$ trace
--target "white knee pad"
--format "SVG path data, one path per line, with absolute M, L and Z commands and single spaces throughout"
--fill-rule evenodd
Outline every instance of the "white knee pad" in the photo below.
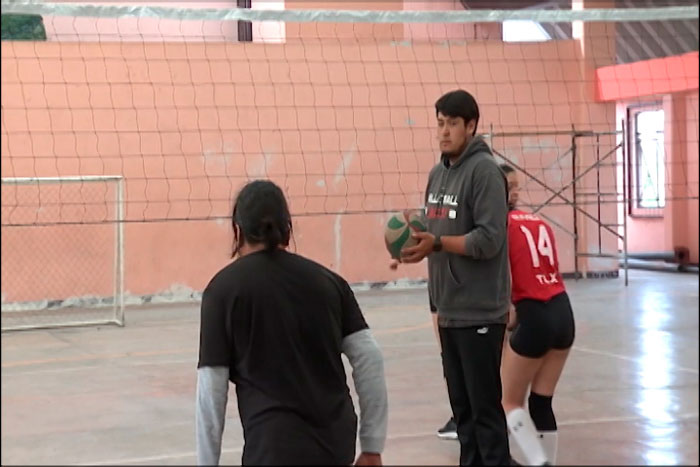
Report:
M 509 429 L 509 440 L 511 443 L 511 455 L 516 462 L 525 465 L 543 465 L 549 462 L 542 445 L 537 431 L 528 413 L 523 408 L 516 408 L 506 415 L 507 424 Z
M 541 431 L 538 433 L 540 440 L 541 444 L 550 465 L 555 465 L 556 461 L 557 448 L 558 440 L 558 435 L 557 431 Z

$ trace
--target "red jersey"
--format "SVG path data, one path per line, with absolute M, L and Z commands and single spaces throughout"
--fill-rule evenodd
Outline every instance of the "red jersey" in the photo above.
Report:
M 511 210 L 508 217 L 508 242 L 512 284 L 512 302 L 515 303 L 523 299 L 531 299 L 543 301 L 547 301 L 556 295 L 565 291 L 563 281 L 559 271 L 559 265 L 554 236 L 551 227 L 536 215 L 517 210 Z

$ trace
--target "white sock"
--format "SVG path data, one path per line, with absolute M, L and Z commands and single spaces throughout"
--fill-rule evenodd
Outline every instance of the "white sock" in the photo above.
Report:
M 557 447 L 558 443 L 558 431 L 541 431 L 537 433 L 539 434 L 540 441 L 545 453 L 549 463 L 554 466 L 556 462 Z
M 516 457 L 511 454 L 516 462 L 526 465 L 544 465 L 548 460 L 541 443 L 536 429 L 528 413 L 523 408 L 516 408 L 506 415 L 507 424 L 509 429 L 510 435 L 509 439 L 512 443 L 511 453 L 516 450 L 516 455 L 522 453 L 522 459 L 526 462 L 520 462 Z M 516 446 L 520 449 L 520 453 L 517 452 Z
M 524 456 L 522 451 L 520 448 L 518 443 L 514 441 L 514 440 L 509 428 L 508 438 L 509 440 L 510 454 L 511 458 L 519 465 L 526 465 L 527 461 Z

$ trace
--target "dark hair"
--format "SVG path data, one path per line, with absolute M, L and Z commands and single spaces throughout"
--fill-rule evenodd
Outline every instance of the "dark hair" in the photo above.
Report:
M 459 117 L 463 118 L 465 125 L 474 119 L 475 125 L 472 136 L 476 135 L 476 131 L 478 124 L 480 115 L 478 105 L 474 97 L 466 91 L 459 89 L 444 94 L 435 102 L 436 116 L 440 113 L 448 117 L 454 118 Z
M 507 174 L 515 172 L 515 169 L 512 167 L 504 163 L 503 163 L 499 165 L 499 166 L 504 173 L 504 174 L 508 175 Z
M 264 244 L 267 251 L 275 250 L 279 245 L 288 246 L 292 230 L 291 216 L 286 199 L 281 189 L 274 183 L 268 180 L 257 180 L 248 183 L 241 189 L 235 201 L 232 213 L 232 224 L 234 232 L 234 240 L 232 258 L 238 254 L 242 245 L 246 242 L 250 244 Z

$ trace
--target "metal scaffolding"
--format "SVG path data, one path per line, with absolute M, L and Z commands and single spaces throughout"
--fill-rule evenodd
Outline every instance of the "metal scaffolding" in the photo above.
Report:
M 582 276 L 579 258 L 615 258 L 623 262 L 625 285 L 628 285 L 627 241 L 627 217 L 624 209 L 621 216 L 616 213 L 613 220 L 604 218 L 603 206 L 607 204 L 626 205 L 628 189 L 626 142 L 623 121 L 623 129 L 619 131 L 599 132 L 588 130 L 555 131 L 545 132 L 505 132 L 488 134 L 493 152 L 526 177 L 527 182 L 533 182 L 549 194 L 545 200 L 531 206 L 533 211 L 570 236 L 573 242 L 574 260 L 574 275 L 576 279 Z M 546 167 L 533 168 L 532 164 L 516 162 L 513 157 L 508 155 L 505 147 L 499 149 L 498 142 L 508 138 L 547 138 L 545 137 L 567 138 L 567 145 L 558 147 L 556 159 Z M 544 172 L 556 163 L 560 163 L 569 156 L 571 161 L 571 178 L 560 186 L 552 186 L 537 170 Z M 597 249 L 591 251 L 586 247 L 582 247 L 580 241 L 581 221 L 580 216 L 597 224 Z M 542 210 L 555 204 L 569 206 L 572 210 L 572 225 L 566 226 Z M 603 235 L 606 231 L 622 242 L 622 251 L 604 251 Z M 601 191 L 607 186 L 601 186 L 602 171 L 616 180 L 610 191 Z M 593 148 L 595 158 L 581 158 L 582 146 Z M 588 176 L 595 176 L 595 190 L 591 191 L 589 185 L 583 185 L 582 180 Z M 622 164 L 617 164 L 616 157 L 621 150 Z M 618 170 L 622 170 L 621 186 L 618 186 Z M 592 204 L 595 208 L 593 214 L 586 208 Z M 616 139 L 614 144 L 608 144 L 606 140 Z M 565 194 L 567 190 L 571 191 L 570 195 Z

